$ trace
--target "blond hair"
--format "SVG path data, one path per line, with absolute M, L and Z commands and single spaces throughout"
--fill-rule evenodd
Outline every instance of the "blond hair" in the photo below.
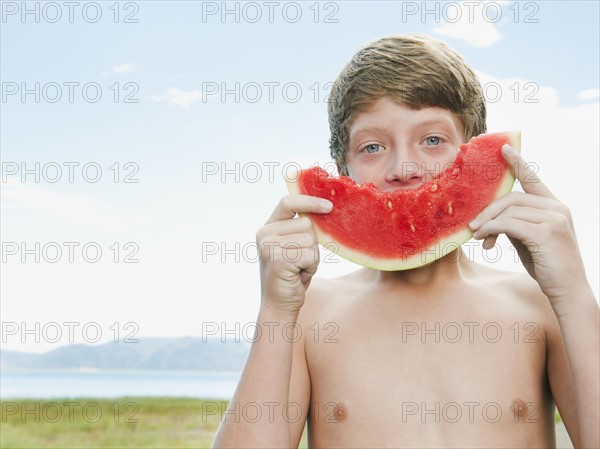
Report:
M 442 107 L 456 114 L 463 126 L 466 140 L 486 131 L 486 106 L 481 86 L 475 73 L 459 55 L 444 43 L 429 36 L 417 34 L 389 36 L 368 44 L 360 49 L 342 71 L 332 86 L 329 98 L 328 111 L 331 136 L 330 141 L 331 155 L 338 167 L 340 174 L 347 175 L 346 154 L 349 127 L 357 114 L 367 109 L 380 98 L 387 96 L 398 102 L 415 109 L 426 107 Z

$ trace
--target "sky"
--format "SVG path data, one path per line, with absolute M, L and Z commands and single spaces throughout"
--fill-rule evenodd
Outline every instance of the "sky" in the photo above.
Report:
M 283 174 L 290 167 L 329 163 L 327 95 L 331 83 L 360 46 L 388 35 L 416 32 L 434 35 L 458 51 L 477 72 L 488 99 L 488 131 L 522 130 L 522 155 L 539 168 L 538 174 L 560 200 L 570 207 L 588 277 L 598 297 L 598 243 L 599 59 L 599 2 L 225 2 L 81 2 L 74 7 L 64 2 L 7 2 L 2 2 L 0 58 L 2 94 L 0 106 L 1 184 L 1 315 L 3 348 L 36 352 L 47 351 L 69 343 L 98 343 L 154 336 L 207 336 L 227 337 L 229 330 L 242 329 L 255 321 L 260 301 L 259 269 L 254 244 L 255 235 L 286 191 Z M 468 243 L 473 260 L 506 270 L 525 271 L 503 236 L 496 252 L 485 253 L 479 243 Z M 358 269 L 356 265 L 323 251 L 318 276 L 333 277 Z

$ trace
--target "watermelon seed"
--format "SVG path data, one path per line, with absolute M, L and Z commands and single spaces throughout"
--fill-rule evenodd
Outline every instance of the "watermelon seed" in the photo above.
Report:
M 333 188 L 331 191 L 331 195 L 332 197 L 335 196 L 335 191 Z
M 392 210 L 392 202 L 390 201 L 389 200 L 387 204 L 390 210 L 391 208 Z
M 438 186 L 436 183 L 434 183 L 431 188 L 431 190 L 430 188 L 431 192 L 435 192 L 437 190 Z
M 414 232 L 415 232 L 415 227 L 412 223 L 410 226 L 411 231 Z
M 448 214 L 452 214 L 453 211 L 451 203 L 448 203 Z

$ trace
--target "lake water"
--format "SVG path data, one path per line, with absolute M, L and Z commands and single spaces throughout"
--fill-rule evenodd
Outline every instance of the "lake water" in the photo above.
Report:
M 3 371 L 0 376 L 0 399 L 25 398 L 37 398 L 44 399 L 85 397 L 108 398 L 127 396 L 164 396 L 221 399 L 230 399 L 233 395 L 241 374 L 228 372 L 219 373 L 139 371 L 126 372 L 122 371 L 92 371 L 88 372 L 70 371 Z

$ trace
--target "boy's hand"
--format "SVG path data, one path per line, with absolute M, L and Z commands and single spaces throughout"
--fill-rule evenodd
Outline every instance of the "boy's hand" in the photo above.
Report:
M 327 213 L 331 211 L 333 205 L 329 201 L 312 196 L 291 194 L 283 197 L 264 226 L 257 232 L 256 240 L 260 250 L 260 258 L 262 305 L 281 311 L 297 313 L 303 304 L 306 290 L 319 265 L 319 252 L 316 234 L 312 223 L 308 217 L 294 218 L 297 213 Z
M 522 157 L 507 145 L 502 148 L 503 156 L 513 169 L 525 193 L 513 192 L 493 202 L 480 213 L 470 224 L 476 239 L 485 239 L 483 243 L 484 250 L 494 246 L 498 234 L 505 233 L 515 247 L 526 270 L 538 283 L 546 296 L 554 303 L 589 288 L 569 209 L 557 199 L 536 174 L 532 166 L 527 164 Z

